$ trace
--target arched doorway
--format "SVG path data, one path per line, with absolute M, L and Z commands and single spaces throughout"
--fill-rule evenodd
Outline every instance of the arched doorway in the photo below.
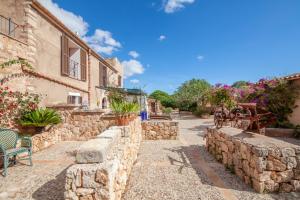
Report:
M 102 109 L 107 109 L 107 100 L 105 96 L 102 100 Z

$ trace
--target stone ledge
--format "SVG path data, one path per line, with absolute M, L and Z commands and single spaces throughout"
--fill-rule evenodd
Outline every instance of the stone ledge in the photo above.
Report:
M 148 140 L 162 140 L 160 139 L 169 140 L 176 140 L 179 132 L 178 122 L 173 121 L 169 120 L 149 120 L 151 121 L 146 121 L 142 122 L 142 127 L 143 139 Z
M 238 176 L 247 184 L 251 185 L 258 193 L 279 192 L 285 192 L 300 191 L 300 141 L 290 138 L 273 138 L 262 135 L 243 131 L 242 130 L 230 127 L 225 127 L 220 129 L 213 128 L 209 128 L 206 137 L 206 145 L 207 149 L 218 161 L 223 163 L 226 167 Z
M 110 129 L 112 130 L 107 130 L 105 131 L 94 139 L 88 141 L 81 145 L 77 153 L 76 158 L 76 162 L 79 163 L 100 163 L 104 161 L 104 160 L 107 156 L 107 154 L 120 137 L 121 135 L 121 130 L 119 129 Z

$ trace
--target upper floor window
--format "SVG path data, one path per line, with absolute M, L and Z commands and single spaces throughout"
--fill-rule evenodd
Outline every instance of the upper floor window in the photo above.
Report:
M 119 74 L 118 76 L 118 86 L 121 87 L 122 85 L 122 78 Z
M 10 19 L 12 18 L 7 18 L 1 15 L 0 16 L 0 32 L 11 37 L 16 37 L 16 31 L 19 26 Z
M 86 51 L 81 48 L 81 47 L 71 40 L 64 35 L 62 37 L 62 65 L 61 69 L 62 75 L 69 76 L 69 77 L 84 81 L 86 80 L 87 57 L 87 55 Z
M 99 85 L 105 87 L 109 86 L 108 85 L 107 74 L 108 76 L 107 72 L 108 74 L 107 69 L 107 67 L 102 65 L 103 64 L 99 63 Z

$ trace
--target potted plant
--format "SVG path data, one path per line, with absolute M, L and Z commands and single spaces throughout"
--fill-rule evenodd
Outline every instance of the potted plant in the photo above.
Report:
M 112 101 L 111 104 L 112 111 L 115 113 L 116 117 L 117 125 L 122 126 L 128 125 L 130 121 L 134 119 L 136 116 L 136 114 L 139 110 L 139 105 L 135 103 L 132 103 L 124 101 Z
M 28 133 L 33 135 L 39 133 L 44 130 L 45 127 L 51 125 L 59 124 L 61 122 L 61 118 L 58 112 L 54 111 L 56 110 L 46 108 L 44 109 L 39 108 L 30 112 L 24 113 L 18 121 L 24 132 Z

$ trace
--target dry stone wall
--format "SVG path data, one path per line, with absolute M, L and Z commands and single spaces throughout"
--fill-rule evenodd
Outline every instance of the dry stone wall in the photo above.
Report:
M 105 130 L 114 125 L 115 125 L 115 119 L 111 117 L 107 117 L 101 112 L 93 112 L 77 111 L 73 111 L 74 107 L 64 107 L 62 108 L 56 108 L 61 115 L 63 119 L 62 123 L 49 128 L 39 134 L 34 135 L 32 138 L 33 152 L 36 152 L 44 149 L 61 141 L 78 140 L 86 140 L 94 137 Z
M 242 131 L 234 128 L 225 127 L 220 129 L 213 128 L 209 128 L 206 137 L 206 146 L 208 150 L 217 160 L 221 162 L 230 170 L 242 179 L 246 184 L 250 185 L 259 193 L 300 191 L 300 147 L 297 141 L 287 142 L 279 139 Z
M 179 130 L 178 126 L 178 122 L 176 122 L 168 120 L 149 120 L 151 121 L 146 121 L 142 122 L 142 131 L 143 139 L 146 140 L 158 140 L 162 139 L 169 140 L 173 140 L 177 139 L 178 134 Z
M 79 148 L 76 158 L 78 164 L 73 165 L 68 169 L 66 174 L 65 197 L 66 200 L 81 200 L 85 199 L 100 200 L 104 199 L 111 200 L 120 200 L 133 165 L 136 160 L 142 138 L 141 131 L 141 122 L 138 117 L 134 121 L 130 122 L 129 126 L 117 127 L 115 126 L 105 131 L 96 138 L 92 140 L 88 141 Z M 102 144 L 105 148 L 99 148 L 98 144 Z

